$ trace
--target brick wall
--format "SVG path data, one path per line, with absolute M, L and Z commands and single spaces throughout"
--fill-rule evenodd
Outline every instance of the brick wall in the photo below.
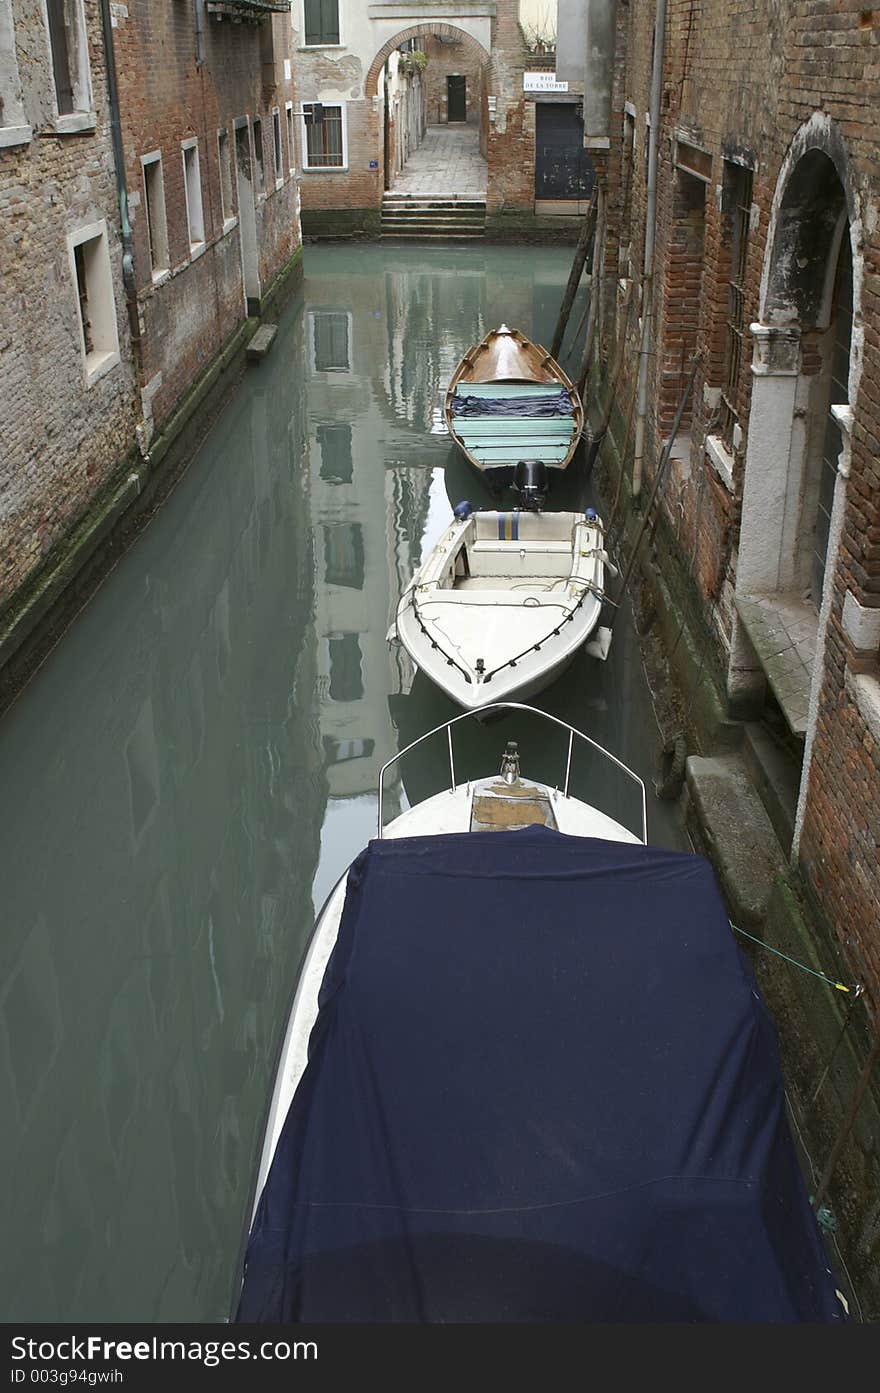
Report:
M 55 134 L 51 61 L 42 8 L 32 0 L 12 6 L 15 29 L 15 48 L 24 117 L 33 134 L 21 144 L 0 145 L 0 269 L 4 287 L 0 300 L 0 610 L 4 607 L 85 510 L 134 445 L 138 409 L 122 278 L 118 203 L 108 119 L 98 3 L 85 4 L 95 125 L 78 133 Z M 76 284 L 71 270 L 68 235 L 104 221 L 121 361 L 87 388 Z
M 781 265 L 768 241 L 773 201 L 791 144 L 821 112 L 815 144 L 825 150 L 840 178 L 842 206 L 858 219 L 856 287 L 862 303 L 854 328 L 855 393 L 845 513 L 814 711 L 814 733 L 802 810 L 800 861 L 813 892 L 872 989 L 874 1003 L 880 1002 L 880 810 L 876 713 L 880 708 L 880 670 L 873 655 L 855 651 L 842 616 L 847 593 L 868 610 L 880 606 L 880 365 L 880 260 L 875 100 L 880 66 L 880 11 L 846 1 L 782 0 L 767 8 L 745 0 L 669 0 L 659 155 L 654 342 L 650 376 L 647 449 L 648 485 L 669 423 L 680 351 L 693 343 L 702 355 L 693 404 L 689 449 L 671 470 L 665 493 L 665 532 L 723 669 L 730 639 L 752 382 L 749 324 L 760 317 L 762 276 L 770 264 Z M 619 8 L 612 148 L 608 180 L 609 224 L 605 266 L 609 279 L 633 269 L 638 299 L 644 241 L 646 133 L 654 10 L 652 0 L 635 0 Z M 745 344 L 733 381 L 725 382 L 733 223 L 723 193 L 736 163 L 755 170 L 743 281 Z M 705 237 L 699 293 L 692 273 L 698 238 L 682 207 L 680 182 L 674 171 L 676 141 L 705 154 Z M 799 367 L 805 384 L 821 371 L 822 326 L 806 320 Z M 625 102 L 635 114 L 635 151 L 625 227 L 622 148 Z M 724 388 L 730 404 L 730 452 L 724 469 L 712 463 L 705 439 L 722 428 Z M 636 366 L 633 356 L 618 390 L 622 401 L 628 399 Z M 628 265 L 620 265 L 620 248 L 632 247 Z
M 460 42 L 440 42 L 429 34 L 418 41 L 429 60 L 423 75 L 426 87 L 427 119 L 429 124 L 441 124 L 447 122 L 447 75 L 452 73 L 464 75 L 466 82 L 466 118 L 469 123 L 479 123 L 483 65 L 475 48 Z
M 290 17 L 284 14 L 241 25 L 204 15 L 204 61 L 199 64 L 194 9 L 171 1 L 132 0 L 117 21 L 114 37 L 132 225 L 140 328 L 141 378 L 145 390 L 144 415 L 154 430 L 161 427 L 184 395 L 246 316 L 241 244 L 242 232 L 236 174 L 236 122 L 247 119 L 253 143 L 255 118 L 262 124 L 264 190 L 256 193 L 254 220 L 260 290 L 265 291 L 299 246 L 297 188 L 289 146 L 286 103 L 294 100 L 293 80 L 284 78 L 284 60 L 291 57 Z M 151 259 L 142 157 L 159 151 L 162 158 L 169 266 L 167 273 L 154 276 Z M 194 256 L 190 245 L 182 141 L 197 139 L 205 238 Z M 228 135 L 231 171 L 232 208 L 223 210 L 218 145 L 220 130 Z M 275 187 L 273 109 L 279 109 L 282 181 Z

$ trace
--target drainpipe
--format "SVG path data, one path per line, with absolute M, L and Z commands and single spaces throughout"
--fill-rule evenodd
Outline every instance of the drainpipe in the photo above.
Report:
M 639 363 L 632 486 L 632 495 L 634 500 L 640 496 L 642 480 L 648 381 L 648 364 L 653 305 L 653 280 L 657 190 L 657 171 L 665 40 L 666 0 L 656 0 L 650 114 L 646 207 L 645 239 L 642 282 L 642 322 Z
M 123 254 L 122 259 L 122 272 L 132 340 L 137 352 L 140 344 L 140 337 L 134 269 L 132 231 L 129 216 L 124 153 L 122 140 L 110 4 L 110 0 L 100 0 L 100 5 L 110 117 L 110 124 L 119 206 Z
M 195 31 L 196 47 L 196 66 L 201 69 L 205 60 L 204 13 L 204 0 L 194 0 Z

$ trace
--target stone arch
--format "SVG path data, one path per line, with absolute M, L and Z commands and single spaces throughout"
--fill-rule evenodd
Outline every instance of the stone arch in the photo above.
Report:
M 769 681 L 794 733 L 803 739 L 803 758 L 792 848 L 796 856 L 805 809 L 827 634 L 843 523 L 850 452 L 849 423 L 862 363 L 860 308 L 862 273 L 862 226 L 856 181 L 841 131 L 826 113 L 816 112 L 794 135 L 778 172 L 769 221 L 759 300 L 760 323 L 753 324 L 754 358 L 736 584 L 737 608 L 728 681 L 730 696 Z M 799 636 L 782 669 L 772 654 L 793 631 Z M 778 625 L 771 642 L 766 629 Z
M 783 326 L 789 324 L 803 331 L 828 327 L 834 279 L 842 235 L 848 223 L 852 254 L 854 322 L 859 320 L 862 271 L 862 228 L 859 201 L 849 156 L 840 130 L 825 113 L 817 112 L 796 132 L 780 168 L 771 211 L 767 243 L 769 250 L 762 273 L 760 300 L 761 323 Z M 860 354 L 856 353 L 853 368 L 860 362 Z
M 476 58 L 482 64 L 488 64 L 490 55 L 483 45 L 465 31 L 452 25 L 435 21 L 425 21 L 402 30 L 384 44 L 375 57 L 367 74 L 364 86 L 364 93 L 366 97 L 378 95 L 378 85 L 381 72 L 390 54 L 403 43 L 412 38 L 434 35 L 444 38 L 452 39 L 463 44 L 466 51 Z

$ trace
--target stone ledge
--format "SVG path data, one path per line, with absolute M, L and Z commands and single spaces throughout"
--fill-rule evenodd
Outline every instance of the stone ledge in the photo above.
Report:
M 847 669 L 845 675 L 845 689 L 855 704 L 874 741 L 880 746 L 880 680 L 869 674 L 856 674 Z
M 691 755 L 686 762 L 686 781 L 689 799 L 688 818 L 689 824 L 715 867 L 732 920 L 744 929 L 758 929 L 763 925 L 775 880 L 786 870 L 786 862 L 769 818 L 751 780 L 744 759 L 736 753 L 706 758 Z

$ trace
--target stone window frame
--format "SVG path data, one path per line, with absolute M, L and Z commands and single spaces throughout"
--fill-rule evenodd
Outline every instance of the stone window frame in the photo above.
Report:
M 30 143 L 33 133 L 25 117 L 15 40 L 15 21 L 10 0 L 0 0 L 0 102 L 0 148 Z
M 271 110 L 273 158 L 274 187 L 276 191 L 282 187 L 284 182 L 284 167 L 280 107 L 276 105 Z
M 302 154 L 302 169 L 304 174 L 319 175 L 337 175 L 349 172 L 349 158 L 347 128 L 347 103 L 343 101 L 335 101 L 330 103 L 322 102 L 324 111 L 338 109 L 340 113 L 341 147 L 341 165 L 309 165 L 308 133 L 304 107 L 311 104 L 307 102 L 302 104 L 300 111 L 300 131 Z
M 51 75 L 51 97 L 54 116 L 52 126 L 57 135 L 73 134 L 96 129 L 97 121 L 94 105 L 88 42 L 88 28 L 83 0 L 65 0 L 75 26 L 74 43 L 68 46 L 68 56 L 71 66 L 70 76 L 72 91 L 73 110 L 67 114 L 59 111 L 57 87 L 55 79 L 53 50 L 47 0 L 40 0 L 45 30 L 46 45 Z
M 301 18 L 301 27 L 300 32 L 302 36 L 301 48 L 312 50 L 317 49 L 336 49 L 346 47 L 343 30 L 343 17 L 344 7 L 336 0 L 336 24 L 338 37 L 335 41 L 321 39 L 309 41 L 307 37 L 306 24 L 306 6 L 307 0 L 300 0 L 299 11 Z
M 67 234 L 67 247 L 71 282 L 76 299 L 76 318 L 86 388 L 89 389 L 121 362 L 115 296 L 106 218 L 80 227 Z M 91 247 L 91 254 L 84 266 L 89 303 L 94 312 L 90 322 L 94 338 L 93 346 L 87 350 L 83 321 L 76 250 L 87 245 Z
M 228 129 L 222 128 L 217 130 L 217 150 L 222 226 L 222 234 L 225 235 L 237 225 L 238 220 L 235 210 L 235 199 L 233 175 L 232 150 Z
M 203 254 L 207 247 L 201 177 L 199 142 L 197 137 L 188 137 L 180 142 L 190 260 L 194 260 Z
M 159 285 L 170 276 L 171 262 L 165 195 L 164 164 L 161 150 L 156 150 L 140 156 L 144 193 L 144 207 L 147 220 L 147 235 L 152 285 Z M 159 172 L 157 187 L 160 197 L 154 201 L 150 198 L 147 170 L 158 164 Z M 150 227 L 150 221 L 161 235 L 159 239 L 155 239 Z
M 285 116 L 288 147 L 288 173 L 294 176 L 296 169 L 296 151 L 294 127 L 294 102 L 288 99 L 285 103 Z

